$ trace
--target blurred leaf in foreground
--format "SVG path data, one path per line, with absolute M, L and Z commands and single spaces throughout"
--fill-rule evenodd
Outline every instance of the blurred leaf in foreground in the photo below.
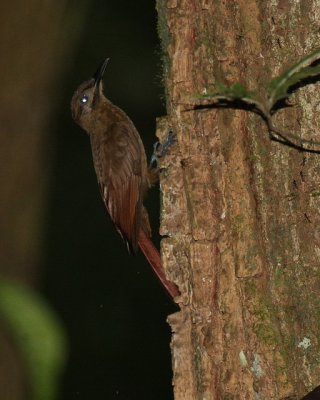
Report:
M 31 390 L 31 396 L 32 400 L 52 400 L 57 399 L 57 395 L 60 377 L 65 363 L 66 353 L 66 342 L 64 332 L 60 322 L 55 314 L 46 303 L 43 298 L 30 289 L 16 283 L 0 280 L 0 317 L 12 336 L 25 361 L 26 372 Z

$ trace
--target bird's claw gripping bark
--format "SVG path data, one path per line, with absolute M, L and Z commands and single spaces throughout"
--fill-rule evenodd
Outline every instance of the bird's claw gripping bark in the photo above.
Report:
M 176 140 L 176 136 L 172 129 L 170 129 L 166 141 L 162 144 L 158 141 L 154 144 L 153 149 L 153 153 L 150 160 L 149 167 L 150 169 L 158 167 L 157 166 L 159 158 L 163 157 L 167 154 L 169 149 Z

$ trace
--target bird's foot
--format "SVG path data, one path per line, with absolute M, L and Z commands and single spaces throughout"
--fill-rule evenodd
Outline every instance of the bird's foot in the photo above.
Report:
M 176 134 L 172 131 L 174 130 L 170 129 L 167 138 L 165 142 L 161 144 L 158 140 L 153 147 L 153 153 L 150 160 L 149 167 L 150 169 L 157 168 L 158 164 L 158 160 L 163 157 L 167 154 L 169 149 L 172 145 L 172 144 L 176 142 Z

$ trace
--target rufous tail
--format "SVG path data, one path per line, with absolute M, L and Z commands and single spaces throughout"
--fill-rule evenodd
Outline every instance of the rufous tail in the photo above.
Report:
M 143 229 L 140 229 L 138 243 L 138 245 L 152 268 L 154 272 L 169 295 L 173 299 L 179 295 L 180 295 L 179 289 L 174 283 L 167 280 L 161 261 L 160 255 L 158 251 L 154 245 L 151 240 L 144 231 Z

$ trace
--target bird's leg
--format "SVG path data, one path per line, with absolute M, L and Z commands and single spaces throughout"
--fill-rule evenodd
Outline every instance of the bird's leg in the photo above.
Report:
M 154 144 L 153 153 L 151 157 L 149 165 L 149 169 L 158 168 L 158 160 L 163 157 L 167 154 L 169 149 L 176 140 L 176 136 L 172 129 L 170 129 L 166 141 L 162 144 L 158 141 Z
M 170 128 L 167 138 L 164 143 L 161 144 L 158 140 L 153 147 L 153 153 L 151 157 L 149 165 L 148 172 L 149 181 L 151 185 L 155 183 L 159 180 L 159 175 L 160 169 L 158 163 L 159 165 L 159 159 L 165 156 L 168 152 L 172 144 L 176 142 L 176 136 L 174 132 Z

